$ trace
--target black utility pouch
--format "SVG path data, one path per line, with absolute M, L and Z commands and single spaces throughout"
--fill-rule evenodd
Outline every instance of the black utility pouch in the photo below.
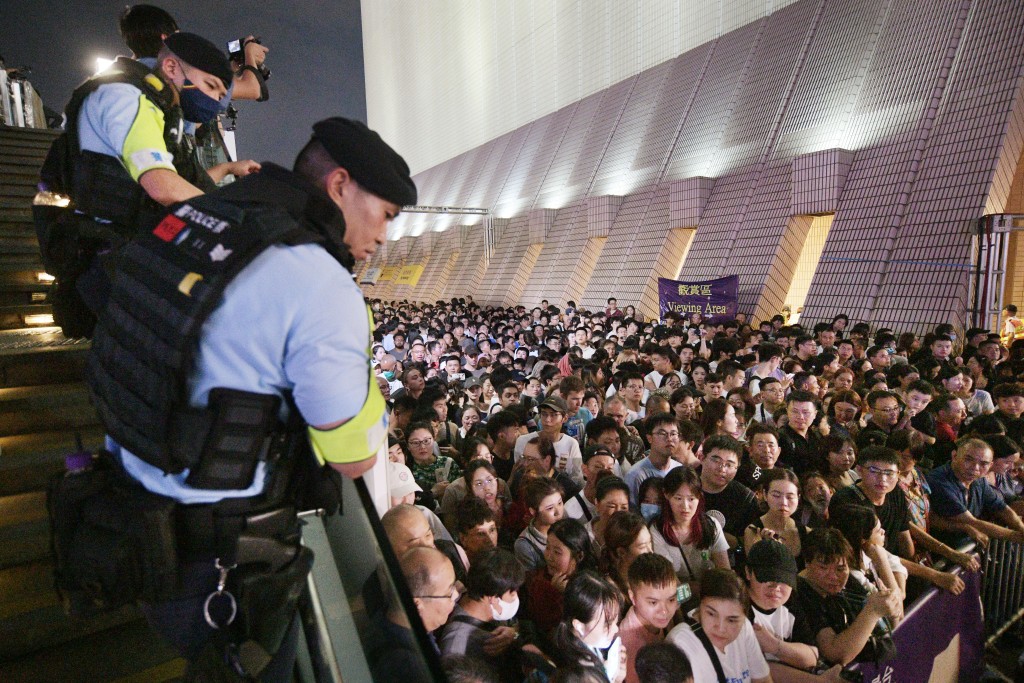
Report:
M 278 396 L 219 388 L 210 391 L 207 410 L 212 419 L 199 459 L 186 480 L 187 485 L 204 489 L 244 489 L 251 485 L 259 460 L 266 457 L 273 432 L 279 427 L 278 414 L 281 400 Z
M 49 484 L 47 504 L 53 532 L 52 541 L 56 560 L 55 584 L 70 614 L 85 617 L 115 609 L 136 600 L 155 602 L 169 599 L 177 586 L 177 556 L 174 517 L 175 502 L 171 499 L 153 494 L 129 483 L 101 458 L 92 470 L 69 475 L 56 475 Z
M 303 546 L 297 546 L 295 555 L 290 562 L 271 573 L 264 564 L 242 565 L 233 572 L 238 599 L 238 622 L 243 641 L 253 641 L 272 657 L 280 647 L 296 612 L 299 599 L 305 587 L 307 577 L 312 567 L 314 555 L 310 549 Z
M 328 516 L 339 513 L 342 507 L 342 475 L 329 464 L 320 464 L 310 447 L 307 435 L 303 433 L 292 437 L 296 445 L 294 455 L 295 463 L 292 478 L 292 498 L 300 511 L 323 509 Z

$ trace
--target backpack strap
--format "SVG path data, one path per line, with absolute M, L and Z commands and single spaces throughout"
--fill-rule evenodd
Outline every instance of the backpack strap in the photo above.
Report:
M 685 621 L 690 626 L 691 630 L 701 643 L 705 649 L 708 656 L 715 670 L 717 677 L 719 683 L 727 683 L 727 681 L 721 662 L 715 649 L 699 622 L 691 617 L 687 617 Z

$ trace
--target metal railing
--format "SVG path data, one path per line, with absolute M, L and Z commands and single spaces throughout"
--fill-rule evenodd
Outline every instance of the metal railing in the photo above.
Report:
M 363 481 L 345 479 L 343 485 L 344 508 L 342 514 L 322 517 L 314 512 L 303 514 L 303 543 L 315 553 L 315 561 L 298 611 L 304 637 L 300 639 L 297 665 L 299 680 L 308 683 L 390 683 L 374 673 L 374 653 L 395 645 L 380 639 L 380 632 L 372 626 L 385 609 L 402 612 L 411 626 L 413 644 L 425 675 L 437 681 L 445 681 L 436 650 L 423 626 L 413 600 Z
M 983 558 L 983 579 L 981 589 L 981 596 L 985 621 L 985 630 L 987 635 L 986 646 L 990 645 L 1024 617 L 1024 545 L 1000 539 L 991 539 Z

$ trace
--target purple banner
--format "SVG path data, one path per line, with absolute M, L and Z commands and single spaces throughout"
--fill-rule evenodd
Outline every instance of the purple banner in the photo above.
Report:
M 662 320 L 670 310 L 687 317 L 694 313 L 700 313 L 706 321 L 717 323 L 735 319 L 738 308 L 738 293 L 739 279 L 736 275 L 713 280 L 696 282 L 688 281 L 680 281 L 663 278 L 658 279 L 660 309 Z
M 898 654 L 891 660 L 875 664 L 857 664 L 856 669 L 863 673 L 865 683 L 948 683 L 977 680 L 984 668 L 984 630 L 980 591 L 980 572 L 961 572 L 960 576 L 966 585 L 964 591 L 957 596 L 945 591 L 933 592 L 915 605 L 892 635 Z

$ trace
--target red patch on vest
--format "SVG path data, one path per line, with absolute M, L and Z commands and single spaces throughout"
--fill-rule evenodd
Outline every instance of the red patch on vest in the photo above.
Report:
M 165 242 L 169 242 L 175 238 L 185 226 L 186 222 L 172 215 L 168 215 L 160 222 L 154 230 L 153 234 Z

